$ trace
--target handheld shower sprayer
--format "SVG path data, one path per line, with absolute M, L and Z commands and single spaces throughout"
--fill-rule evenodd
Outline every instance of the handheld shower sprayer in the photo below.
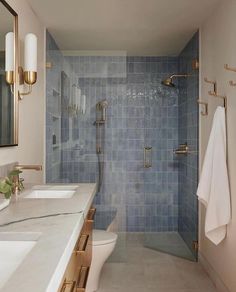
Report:
M 108 104 L 107 100 L 102 100 L 96 104 L 96 120 L 94 124 L 96 125 L 96 151 L 98 158 L 98 168 L 99 172 L 98 183 L 98 191 L 100 191 L 103 179 L 104 169 L 104 149 L 105 129 L 105 124 L 107 117 L 107 112 Z
M 107 117 L 107 110 L 108 104 L 107 100 L 103 100 L 99 102 L 98 102 L 96 106 L 97 111 L 100 111 L 101 112 L 101 116 L 100 120 L 101 122 L 105 122 Z

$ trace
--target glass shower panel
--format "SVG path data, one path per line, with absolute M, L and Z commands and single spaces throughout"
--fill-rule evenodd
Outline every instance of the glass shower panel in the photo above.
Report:
M 144 246 L 155 250 L 192 260 L 197 260 L 198 220 L 198 207 L 196 195 L 198 176 L 198 107 L 197 103 L 198 95 L 198 70 L 193 71 L 192 66 L 192 61 L 198 58 L 198 34 L 196 34 L 177 59 L 162 60 L 161 64 L 157 61 L 156 68 L 164 68 L 164 72 L 158 71 L 158 76 L 154 81 L 146 85 L 146 93 L 145 138 L 145 145 L 152 148 L 152 166 L 144 169 L 145 209 L 145 216 L 146 220 L 144 238 Z M 191 75 L 187 78 L 175 80 L 175 87 L 166 87 L 161 84 L 161 80 L 177 72 L 184 73 Z M 177 155 L 172 151 L 180 146 L 178 145 L 187 143 L 190 152 L 185 155 Z M 154 80 L 154 78 L 149 78 L 149 80 Z
M 178 142 L 178 89 L 163 87 L 161 81 L 167 73 L 159 72 L 158 78 L 153 82 L 146 84 L 146 88 L 147 94 L 146 99 L 145 122 L 145 142 L 148 147 L 152 147 L 152 166 L 144 169 L 145 197 L 145 205 L 146 219 L 144 239 L 144 245 L 146 247 L 169 253 L 174 253 L 173 247 L 173 243 L 178 232 L 178 162 L 173 154 L 173 149 L 177 148 Z M 156 67 L 167 68 L 168 74 L 171 74 L 173 69 L 176 73 L 178 69 L 178 61 L 176 57 L 172 59 L 164 60 L 157 62 Z

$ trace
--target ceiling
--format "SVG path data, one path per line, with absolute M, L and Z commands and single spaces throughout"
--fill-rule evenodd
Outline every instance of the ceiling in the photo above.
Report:
M 28 0 L 32 8 L 46 26 L 55 39 L 57 43 L 62 50 L 107 50 L 122 50 L 127 51 L 128 55 L 152 55 L 158 56 L 179 54 L 185 45 L 204 20 L 213 12 L 215 6 L 219 0 L 72 0 L 68 1 L 62 0 Z

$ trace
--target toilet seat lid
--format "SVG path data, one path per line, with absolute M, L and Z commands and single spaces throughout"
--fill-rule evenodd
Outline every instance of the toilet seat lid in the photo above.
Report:
M 110 232 L 102 230 L 95 230 L 97 229 L 93 230 L 93 240 L 92 238 L 93 245 L 103 245 L 111 243 L 117 240 L 117 234 Z

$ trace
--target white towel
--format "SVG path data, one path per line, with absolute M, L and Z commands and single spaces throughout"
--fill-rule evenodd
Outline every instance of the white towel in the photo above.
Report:
M 230 197 L 229 183 L 226 158 L 226 135 L 225 112 L 225 108 L 221 107 L 218 107 L 214 115 L 213 124 L 204 160 L 200 181 L 198 186 L 197 195 L 199 199 L 206 207 L 205 230 L 205 234 L 207 238 L 217 245 L 226 237 L 226 226 L 230 221 L 231 216 Z

